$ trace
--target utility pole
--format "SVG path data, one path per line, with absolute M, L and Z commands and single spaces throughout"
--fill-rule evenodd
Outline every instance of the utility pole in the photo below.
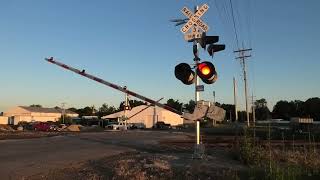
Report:
M 124 119 L 122 120 L 125 120 L 125 126 L 127 129 L 127 111 L 129 108 L 128 98 L 128 94 L 126 92 L 125 94 L 124 109 Z M 125 91 L 127 88 L 127 86 L 124 86 Z
M 95 110 L 95 106 L 93 104 L 92 107 L 92 116 L 94 116 L 96 112 Z
M 64 101 L 62 104 L 61 102 L 62 112 L 62 123 L 65 124 L 65 107 L 66 103 Z
M 255 127 L 255 110 L 254 97 L 252 92 L 252 116 L 253 124 Z
M 215 99 L 216 95 L 214 90 L 213 93 L 213 98 L 214 102 L 213 100 L 215 106 L 216 101 L 216 97 Z
M 239 56 L 235 58 L 238 59 L 240 59 L 240 64 L 241 62 L 244 77 L 244 81 L 245 87 L 244 86 L 245 94 L 246 111 L 247 119 L 246 117 L 247 121 L 247 125 L 249 128 L 250 124 L 249 119 L 249 114 L 248 99 L 248 95 L 247 80 L 246 69 L 245 60 L 250 57 L 252 56 L 250 55 L 245 55 L 245 52 L 253 50 L 251 48 L 249 49 L 240 49 L 236 51 L 233 52 L 235 53 L 239 53 Z
M 235 122 L 238 122 L 237 105 L 237 94 L 236 81 L 234 76 L 233 78 L 233 84 L 234 98 L 235 113 Z

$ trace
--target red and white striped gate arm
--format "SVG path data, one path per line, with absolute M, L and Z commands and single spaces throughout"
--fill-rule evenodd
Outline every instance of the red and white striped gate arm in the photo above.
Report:
M 45 60 L 51 63 L 59 66 L 66 69 L 74 72 L 83 76 L 110 87 L 123 92 L 140 99 L 142 100 L 163 108 L 172 112 L 182 115 L 182 113 L 166 105 L 160 103 L 144 96 L 138 94 L 134 92 L 127 90 L 127 89 L 112 83 L 106 81 L 102 79 L 86 73 L 84 70 L 81 71 L 75 68 L 71 67 L 67 65 L 54 60 L 53 57 L 49 57 L 51 58 L 45 58 Z

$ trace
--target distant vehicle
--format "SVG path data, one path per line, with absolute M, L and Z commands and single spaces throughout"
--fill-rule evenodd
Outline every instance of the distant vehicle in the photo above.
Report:
M 58 126 L 56 125 L 50 125 L 50 129 L 49 127 L 50 131 L 57 131 L 58 130 Z
M 62 129 L 66 128 L 67 126 L 64 124 L 60 124 L 58 127 Z
M 113 125 L 115 125 L 119 123 L 115 121 L 113 122 L 108 122 L 108 124 L 104 127 L 108 129 L 113 129 Z
M 128 128 L 125 124 L 125 122 L 120 122 L 118 123 L 114 124 L 110 124 L 106 127 L 109 129 L 118 130 L 127 130 Z
M 146 126 L 142 123 L 130 123 L 129 126 L 130 129 L 144 129 L 145 127 Z
M 158 129 L 171 129 L 171 125 L 169 124 L 167 124 L 162 121 L 158 121 L 153 127 L 153 128 Z
M 50 131 L 50 124 L 42 122 L 40 122 L 35 124 L 34 123 L 33 129 L 36 131 Z
M 183 130 L 181 129 L 186 129 L 190 128 L 190 125 L 188 124 L 182 124 L 180 125 L 172 126 L 172 129 Z
M 63 131 L 68 127 L 64 124 L 59 124 L 57 127 L 57 131 Z
M 34 126 L 35 122 L 29 122 L 31 123 L 23 121 L 18 123 L 20 124 L 19 125 L 23 127 L 23 130 L 34 130 Z

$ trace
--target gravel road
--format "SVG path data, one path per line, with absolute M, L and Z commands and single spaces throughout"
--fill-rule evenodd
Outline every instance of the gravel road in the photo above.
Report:
M 192 156 L 193 151 L 191 147 L 181 147 L 172 145 L 166 146 L 160 143 L 167 140 L 182 140 L 190 138 L 190 133 L 159 131 L 115 131 L 65 134 L 59 136 L 28 139 L 24 139 L 0 140 L 0 169 L 1 179 L 105 179 L 110 179 L 110 177 L 119 177 L 119 179 L 132 177 L 134 166 L 137 177 L 132 179 L 155 179 L 169 177 L 175 177 L 177 172 L 184 178 L 185 171 L 205 171 L 198 174 L 205 175 L 209 172 L 203 167 L 220 168 L 227 168 L 231 166 L 241 169 L 242 167 L 238 162 L 231 160 L 226 160 L 224 154 L 225 150 L 215 150 L 211 152 L 206 161 L 193 161 Z M 152 174 L 147 177 L 148 172 Z M 202 168 L 199 169 L 199 162 Z M 196 170 L 192 170 L 195 166 Z M 161 172 L 163 174 L 156 174 Z

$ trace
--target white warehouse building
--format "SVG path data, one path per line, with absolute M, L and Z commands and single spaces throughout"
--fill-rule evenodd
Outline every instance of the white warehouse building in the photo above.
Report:
M 157 107 L 152 106 L 150 107 L 146 105 L 141 105 L 126 111 L 126 117 L 128 117 L 127 123 L 142 123 L 144 124 L 146 128 L 151 128 L 159 121 L 161 121 L 172 126 L 183 125 L 181 124 L 189 123 L 193 123 L 191 122 L 186 122 L 181 115 L 172 112 L 160 107 L 155 106 Z M 122 111 L 102 117 L 104 119 L 116 119 L 124 116 L 124 111 Z
M 21 121 L 29 122 L 34 121 L 45 122 L 50 121 L 54 121 L 52 122 L 58 121 L 61 117 L 63 113 L 63 110 L 58 108 L 52 108 L 32 107 L 22 106 L 18 106 L 10 109 L 3 113 L 3 115 L 0 119 L 0 124 L 12 124 L 16 125 L 17 124 Z M 78 117 L 78 114 L 74 112 L 67 110 L 66 109 L 64 115 L 72 118 L 75 117 Z

